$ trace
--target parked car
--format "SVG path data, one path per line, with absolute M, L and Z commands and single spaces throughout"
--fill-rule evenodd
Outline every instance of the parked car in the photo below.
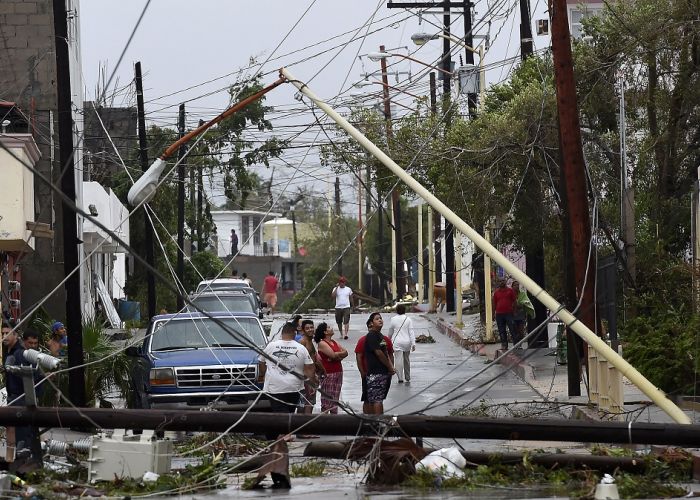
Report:
M 254 290 L 247 288 L 220 291 L 212 292 L 202 292 L 191 296 L 190 300 L 198 309 L 188 305 L 186 310 L 194 312 L 201 310 L 207 312 L 248 312 L 257 314 L 260 320 L 263 316 L 260 305 Z
M 177 409 L 211 407 L 222 409 L 245 409 L 254 402 L 261 390 L 261 385 L 257 383 L 258 367 L 258 353 L 252 346 L 262 349 L 266 344 L 266 337 L 257 315 L 250 312 L 228 313 L 218 312 L 210 313 L 213 320 L 199 313 L 183 312 L 176 314 L 159 315 L 153 318 L 141 347 L 129 347 L 126 353 L 137 358 L 133 382 L 138 407 L 149 408 Z M 269 404 L 260 397 L 261 407 Z
M 237 278 L 216 278 L 218 279 L 204 280 L 200 282 L 197 287 L 196 292 L 227 290 L 250 287 L 249 283 L 245 280 Z
M 204 280 L 199 283 L 193 297 L 195 297 L 202 293 L 214 293 L 237 290 L 242 290 L 249 294 L 256 303 L 256 307 L 259 312 L 261 320 L 267 308 L 267 304 L 260 301 L 259 293 L 254 289 L 248 285 L 247 281 L 233 278 L 218 278 L 220 279 L 208 280 Z

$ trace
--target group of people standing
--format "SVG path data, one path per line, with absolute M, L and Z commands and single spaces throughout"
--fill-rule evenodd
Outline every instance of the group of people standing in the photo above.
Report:
M 272 411 L 287 412 L 311 413 L 316 402 L 316 393 L 320 392 L 321 412 L 337 414 L 343 382 L 343 362 L 349 355 L 348 351 L 334 339 L 335 333 L 333 326 L 325 322 L 315 325 L 313 321 L 296 316 L 282 326 L 279 338 L 268 343 L 259 361 L 259 381 L 264 383 L 263 390 L 270 400 Z M 392 317 L 389 335 L 383 335 L 384 320 L 379 312 L 373 312 L 366 321 L 367 333 L 357 340 L 354 351 L 361 380 L 363 412 L 369 414 L 383 414 L 383 401 L 387 396 L 393 376 L 397 375 L 398 383 L 411 383 L 410 353 L 415 350 L 415 336 L 412 320 L 405 315 L 405 307 L 399 304 L 396 316 Z M 344 312 L 340 315 L 336 312 L 336 319 L 345 340 L 349 337 L 349 312 L 347 323 Z M 341 290 L 347 288 L 344 281 L 337 288 Z
M 505 279 L 499 279 L 497 287 L 493 294 L 493 310 L 501 343 L 502 350 L 508 350 L 508 337 L 506 329 L 510 332 L 512 343 L 517 344 L 522 340 L 525 332 L 526 319 L 535 315 L 534 307 L 526 291 L 520 288 L 518 281 L 513 281 L 509 288 Z

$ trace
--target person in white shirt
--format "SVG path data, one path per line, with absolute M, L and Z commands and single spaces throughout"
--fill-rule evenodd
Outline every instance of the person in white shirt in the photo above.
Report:
M 272 412 L 294 413 L 300 401 L 300 392 L 304 386 L 304 378 L 312 384 L 317 385 L 314 364 L 308 352 L 307 348 L 294 340 L 296 329 L 292 323 L 286 323 L 281 330 L 281 338 L 270 342 L 263 351 L 275 362 L 262 356 L 259 359 L 259 380 L 264 380 L 263 391 L 269 396 Z
M 395 368 L 399 384 L 405 382 L 410 384 L 410 353 L 415 350 L 416 343 L 414 330 L 412 320 L 405 314 L 406 310 L 404 304 L 399 304 L 396 308 L 396 315 L 391 319 L 389 333 L 393 343 L 395 354 Z
M 272 341 L 265 347 L 264 352 L 267 356 L 260 355 L 258 381 L 264 381 L 263 392 L 268 395 L 272 412 L 287 413 L 294 413 L 299 403 L 305 379 L 316 386 L 318 382 L 316 378 L 314 365 L 306 347 L 300 344 L 294 340 L 296 329 L 295 325 L 288 322 L 282 327 L 280 339 Z M 272 433 L 266 433 L 266 439 L 277 441 L 272 444 L 271 452 L 278 455 L 280 461 L 289 463 L 287 441 L 292 439 L 292 435 L 276 436 Z M 289 476 L 278 469 L 274 469 L 269 472 L 273 482 L 273 488 L 282 488 L 287 489 L 291 487 Z M 258 472 L 257 483 L 263 480 L 266 474 L 265 469 Z
M 345 277 L 341 276 L 338 281 L 338 285 L 332 290 L 332 296 L 335 300 L 335 318 L 339 333 L 342 333 L 344 339 L 348 339 L 350 316 L 352 306 L 353 294 L 352 290 L 346 285 L 347 281 Z

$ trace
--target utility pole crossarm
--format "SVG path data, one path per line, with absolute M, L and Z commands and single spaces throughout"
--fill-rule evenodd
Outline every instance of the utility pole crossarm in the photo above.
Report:
M 445 8 L 443 7 L 452 8 L 462 8 L 466 5 L 464 1 L 456 1 L 452 2 L 450 1 L 444 2 L 444 1 L 410 2 L 395 2 L 389 1 L 386 6 L 389 8 L 402 8 L 406 9 L 411 8 Z M 474 6 L 474 3 L 468 2 L 469 7 Z
M 555 312 L 558 317 L 597 352 L 612 364 L 629 380 L 634 384 L 677 423 L 690 424 L 690 420 L 686 414 L 664 395 L 665 394 L 650 382 L 630 364 L 614 351 L 589 328 L 510 261 L 440 200 L 402 168 L 344 118 L 312 92 L 307 85 L 294 77 L 285 67 L 279 72 L 303 94 L 309 98 L 364 148 L 388 168 L 412 190 L 450 222 L 496 263 L 517 280 L 551 311 Z

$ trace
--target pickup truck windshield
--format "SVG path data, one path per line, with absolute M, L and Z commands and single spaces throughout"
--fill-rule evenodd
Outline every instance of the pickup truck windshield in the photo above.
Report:
M 221 322 L 227 326 L 226 330 L 208 318 L 197 318 L 195 319 L 180 319 L 156 323 L 151 339 L 151 351 L 179 350 L 188 348 L 195 349 L 224 346 L 229 347 L 248 347 L 250 342 L 260 347 L 265 347 L 265 336 L 257 320 L 252 318 L 219 318 Z
M 200 296 L 193 299 L 192 302 L 203 311 L 208 312 L 248 312 L 257 313 L 256 307 L 253 303 L 251 298 L 247 295 L 241 295 L 237 296 Z M 197 311 L 193 307 L 188 307 L 188 310 Z

